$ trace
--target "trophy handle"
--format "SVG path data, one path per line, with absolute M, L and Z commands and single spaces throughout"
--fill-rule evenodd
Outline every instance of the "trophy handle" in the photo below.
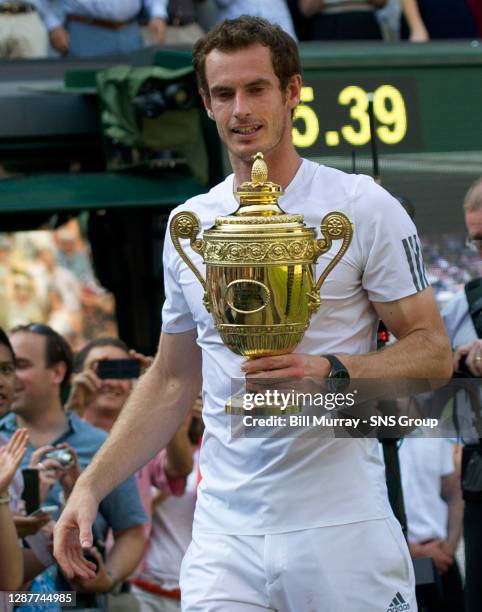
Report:
M 344 240 L 335 256 L 326 267 L 317 281 L 313 293 L 309 295 L 314 301 L 312 308 L 316 311 L 320 303 L 320 298 L 319 293 L 322 285 L 328 275 L 343 257 L 351 242 L 353 234 L 353 227 L 351 222 L 347 216 L 340 212 L 329 212 L 323 219 L 320 226 L 321 232 L 324 238 L 316 240 L 316 251 L 318 257 L 331 249 L 333 240 Z
M 193 263 L 180 244 L 180 239 L 189 239 L 191 248 L 199 254 L 204 255 L 205 241 L 201 239 L 196 239 L 201 229 L 201 224 L 197 215 L 191 212 L 180 212 L 173 216 L 169 226 L 171 239 L 176 250 L 187 265 L 192 271 L 201 284 L 204 290 L 204 303 L 209 312 L 210 308 L 206 290 L 206 281 Z

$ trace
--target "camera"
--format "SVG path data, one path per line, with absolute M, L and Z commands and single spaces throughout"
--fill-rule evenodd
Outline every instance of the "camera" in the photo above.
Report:
M 170 110 L 187 110 L 193 107 L 196 102 L 196 90 L 193 84 L 190 80 L 183 80 L 172 82 L 167 84 L 159 79 L 151 78 L 145 81 L 133 101 L 134 109 L 141 115 L 151 119 L 156 118 L 164 112 Z
M 49 459 L 53 459 L 59 462 L 62 467 L 66 469 L 72 467 L 75 463 L 75 458 L 73 454 L 67 449 L 59 448 L 48 452 L 44 456 L 44 458 Z

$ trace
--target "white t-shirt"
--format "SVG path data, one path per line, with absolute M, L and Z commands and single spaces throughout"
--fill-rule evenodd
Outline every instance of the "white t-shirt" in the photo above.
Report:
M 416 438 L 407 437 L 403 441 L 399 450 L 400 465 L 405 507 L 407 517 L 408 535 L 409 542 L 422 542 L 432 539 L 446 539 L 448 523 L 448 506 L 441 496 L 441 486 L 443 477 L 451 474 L 455 471 L 453 443 L 446 439 L 436 438 Z
M 208 532 L 239 534 L 269 534 L 382 518 L 390 514 L 386 491 L 384 464 L 380 459 L 376 439 L 319 439 L 302 436 L 265 439 L 233 438 L 225 404 L 231 394 L 231 379 L 243 378 L 240 367 L 244 360 L 224 346 L 214 326 L 213 319 L 202 304 L 203 290 L 199 282 L 174 249 L 170 237 L 165 235 L 164 266 L 166 299 L 163 310 L 163 331 L 174 334 L 197 328 L 197 341 L 202 350 L 203 397 L 205 428 L 200 462 L 203 479 L 199 487 L 194 528 Z M 415 227 L 401 205 L 367 176 L 351 175 L 305 160 L 279 202 L 285 213 L 304 213 L 306 225 L 318 228 L 324 215 L 331 211 L 343 211 L 354 223 L 353 241 L 342 260 L 328 277 L 321 290 L 322 304 L 296 351 L 307 354 L 342 353 L 361 354 L 375 349 L 378 318 L 370 301 L 391 301 L 413 294 L 427 286 Z M 237 208 L 231 175 L 205 195 L 195 197 L 173 211 L 190 210 L 200 217 L 203 231 L 214 225 L 216 215 L 230 215 Z M 182 244 L 202 274 L 206 271 L 201 257 L 190 249 L 186 240 Z M 318 276 L 337 248 L 335 243 L 331 252 L 319 258 L 317 269 Z

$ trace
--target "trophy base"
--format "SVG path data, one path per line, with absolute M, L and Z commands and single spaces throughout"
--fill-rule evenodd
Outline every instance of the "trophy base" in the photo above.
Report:
M 296 405 L 289 405 L 285 407 L 277 406 L 273 405 L 259 406 L 250 410 L 246 409 L 244 406 L 242 397 L 233 396 L 227 401 L 225 407 L 225 412 L 230 415 L 253 416 L 276 416 L 281 415 L 298 414 L 303 411 L 303 407 Z
M 283 324 L 275 325 L 245 325 L 217 324 L 216 327 L 225 345 L 234 352 L 248 358 L 257 358 L 267 356 L 274 356 L 289 353 L 300 343 L 308 326 L 308 322 L 304 323 Z

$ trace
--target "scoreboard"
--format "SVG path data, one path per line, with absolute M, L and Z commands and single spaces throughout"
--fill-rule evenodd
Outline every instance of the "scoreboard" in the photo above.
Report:
M 399 44 L 369 44 L 301 45 L 304 83 L 300 104 L 296 111 L 293 132 L 293 142 L 303 156 L 316 157 L 347 152 L 354 149 L 368 149 L 370 142 L 370 130 L 368 110 L 368 93 L 372 94 L 375 123 L 375 133 L 380 151 L 400 153 L 474 151 L 482 151 L 482 47 L 478 41 L 453 43 Z

